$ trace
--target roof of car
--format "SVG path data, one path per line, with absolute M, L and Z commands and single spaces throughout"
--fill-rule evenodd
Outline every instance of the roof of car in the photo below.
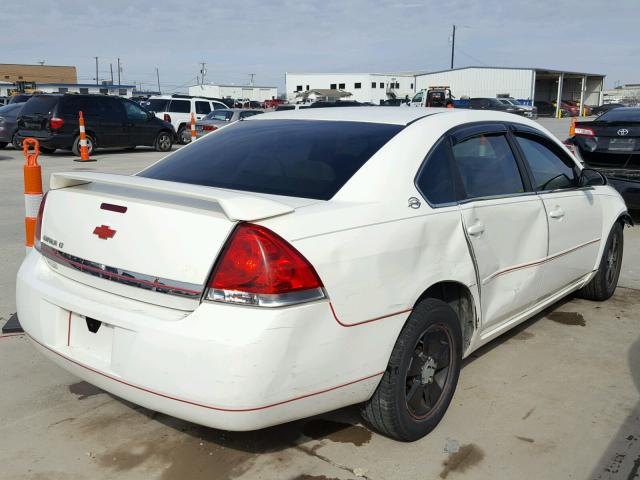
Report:
M 251 121 L 257 121 L 281 119 L 318 120 L 362 122 L 406 125 L 422 117 L 445 112 L 452 112 L 456 109 L 435 108 L 387 107 L 371 106 L 373 107 L 339 107 L 313 108 L 275 111 L 252 117 Z

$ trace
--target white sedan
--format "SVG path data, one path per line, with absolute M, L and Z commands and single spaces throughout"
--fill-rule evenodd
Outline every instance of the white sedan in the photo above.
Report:
M 533 121 L 514 115 L 490 111 L 361 107 L 313 109 L 265 114 L 224 127 L 133 176 L 81 172 L 54 174 L 38 218 L 36 249 L 27 256 L 17 276 L 18 318 L 35 345 L 57 364 L 100 388 L 148 408 L 208 426 L 230 430 L 253 430 L 362 402 L 366 423 L 392 438 L 410 442 L 430 432 L 442 418 L 454 394 L 463 358 L 484 344 L 572 292 L 593 300 L 609 299 L 616 287 L 622 261 L 624 224 L 630 221 L 623 200 L 601 175 L 576 163 L 564 146 Z

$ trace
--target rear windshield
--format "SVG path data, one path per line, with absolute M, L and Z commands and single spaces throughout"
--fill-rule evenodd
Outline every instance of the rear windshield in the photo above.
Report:
M 177 151 L 139 174 L 143 177 L 207 186 L 270 194 L 327 200 L 332 198 L 363 164 L 404 127 L 395 125 L 355 122 L 344 122 L 297 120 L 259 120 L 235 123 L 204 137 L 188 147 Z
M 211 112 L 207 115 L 206 115 L 205 119 L 210 120 L 212 120 L 227 121 L 231 119 L 233 115 L 232 111 L 219 110 Z
M 142 102 L 142 106 L 148 110 L 154 112 L 163 112 L 167 111 L 167 105 L 169 101 L 168 99 L 151 99 L 146 102 Z
M 598 121 L 621 121 L 636 122 L 640 122 L 640 108 L 629 108 L 619 107 L 610 110 L 598 117 Z
M 29 115 L 42 114 L 46 115 L 51 113 L 55 107 L 55 106 L 61 97 L 53 96 L 34 96 L 27 101 L 24 105 L 21 115 Z

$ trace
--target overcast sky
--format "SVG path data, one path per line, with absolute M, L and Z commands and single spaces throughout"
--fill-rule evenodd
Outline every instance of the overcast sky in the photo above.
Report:
M 144 88 L 155 88 L 155 67 L 159 68 L 163 91 L 185 90 L 185 86 L 194 83 L 202 61 L 207 63 L 206 82 L 247 84 L 250 73 L 256 73 L 254 84 L 284 86 L 284 72 L 380 72 L 418 70 L 441 70 L 449 67 L 451 25 L 458 24 L 455 65 L 530 66 L 607 74 L 606 85 L 640 82 L 640 0 L 578 0 L 459 0 L 453 1 L 409 0 L 322 0 L 212 1 L 200 0 L 108 1 L 30 0 L 27 7 L 20 1 L 4 2 L 1 15 L 0 63 L 33 63 L 44 60 L 46 64 L 77 65 L 80 82 L 95 82 L 95 56 L 99 56 L 101 80 L 110 78 L 109 64 L 113 63 L 116 80 L 116 58 L 120 56 L 123 66 L 123 83 L 143 82 Z

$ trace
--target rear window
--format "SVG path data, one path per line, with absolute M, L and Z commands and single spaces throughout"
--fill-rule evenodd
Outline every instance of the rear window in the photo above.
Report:
M 404 127 L 403 126 L 371 123 L 294 120 L 266 120 L 237 122 L 207 136 L 187 148 L 178 151 L 139 174 L 143 177 L 200 185 L 261 193 L 327 200 L 333 197 L 363 164 Z
M 170 100 L 166 99 L 151 99 L 141 104 L 148 110 L 154 112 L 163 112 L 167 111 L 167 106 Z
M 625 108 L 620 107 L 609 110 L 598 118 L 598 121 L 619 121 L 636 122 L 640 122 L 640 108 Z
M 46 114 L 50 114 L 52 112 L 60 98 L 61 97 L 49 96 L 34 96 L 25 103 L 23 109 L 21 113 L 23 115 Z
M 208 120 L 212 120 L 227 121 L 232 119 L 233 113 L 232 111 L 218 110 L 219 111 L 214 111 L 208 114 L 208 115 L 204 118 Z

